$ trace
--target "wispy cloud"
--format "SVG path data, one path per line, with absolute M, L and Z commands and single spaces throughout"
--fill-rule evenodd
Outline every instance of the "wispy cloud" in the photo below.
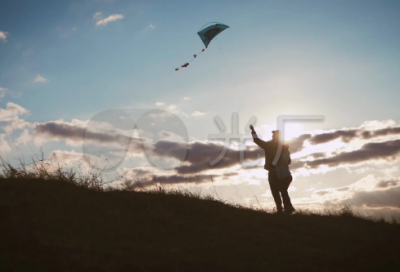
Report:
M 192 116 L 202 116 L 206 114 L 204 112 L 196 111 L 192 113 Z
M 3 42 L 7 42 L 7 37 L 9 33 L 8 32 L 0 31 L 0 40 L 3 40 Z
M 145 31 L 146 31 L 150 29 L 155 29 L 156 27 L 154 24 L 150 23 L 142 30 Z
M 58 33 L 59 33 L 59 37 L 62 38 L 66 38 L 70 36 L 75 32 L 76 32 L 78 28 L 76 27 L 63 27 L 59 26 L 55 28 Z
M 10 102 L 8 102 L 5 109 L 0 108 L 0 122 L 4 122 L 9 124 L 3 125 L 2 128 L 7 134 L 10 134 L 13 130 L 17 129 L 21 129 L 30 126 L 30 124 L 24 120 L 19 117 L 22 115 L 29 114 L 29 111 L 22 107 L 14 103 Z
M 121 14 L 114 14 L 112 15 L 111 15 L 104 19 L 98 20 L 96 24 L 98 26 L 104 26 L 111 22 L 118 20 L 120 20 L 124 18 L 125 17 Z
M 182 99 L 184 100 L 189 100 L 191 98 L 187 96 Z
M 49 80 L 45 78 L 40 75 L 37 75 L 34 80 L 33 82 L 36 83 L 43 83 L 48 81 Z
M 0 87 L 0 99 L 4 97 L 7 92 L 7 88 L 4 88 Z
M 30 134 L 28 129 L 24 129 L 22 133 L 20 135 L 15 141 L 15 142 L 16 145 L 20 145 L 25 144 L 25 145 L 32 139 L 32 135 Z
M 94 20 L 100 20 L 102 16 L 102 13 L 100 12 L 96 12 L 93 17 Z
M 25 57 L 32 55 L 34 51 L 30 48 L 26 50 L 21 53 L 22 56 Z
M 6 135 L 4 134 L 0 134 L 0 151 L 3 153 L 7 153 L 11 151 L 11 148 L 8 143 L 6 139 L 5 138 Z

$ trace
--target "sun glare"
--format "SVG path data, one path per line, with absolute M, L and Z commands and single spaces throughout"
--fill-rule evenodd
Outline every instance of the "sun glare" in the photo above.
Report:
M 283 139 L 285 142 L 290 140 L 301 135 L 304 132 L 302 127 L 301 124 L 293 123 L 292 123 L 285 124 L 285 125 L 283 133 Z

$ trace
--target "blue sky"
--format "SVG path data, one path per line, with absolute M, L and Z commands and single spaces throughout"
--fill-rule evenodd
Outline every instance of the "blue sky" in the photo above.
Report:
M 399 45 L 399 4 L 395 1 L 223 1 L 212 2 L 176 1 L 172 4 L 165 1 L 110 1 L 48 1 L 7 1 L 0 12 L 0 24 L 3 31 L 9 32 L 7 43 L 1 43 L 1 68 L 0 81 L 4 87 L 22 94 L 18 101 L 42 121 L 49 118 L 89 116 L 94 112 L 107 108 L 132 106 L 141 103 L 154 103 L 154 98 L 167 100 L 171 103 L 200 91 L 212 97 L 218 88 L 223 96 L 231 96 L 232 104 L 224 106 L 226 114 L 243 104 L 243 111 L 256 103 L 257 108 L 274 108 L 269 100 L 287 104 L 293 108 L 292 113 L 302 111 L 301 106 L 295 108 L 288 96 L 308 106 L 313 105 L 321 114 L 343 116 L 328 105 L 333 100 L 350 112 L 373 117 L 368 109 L 379 101 L 383 110 L 376 109 L 375 117 L 392 118 L 394 113 L 385 114 L 398 98 Z M 190 68 L 177 74 L 173 69 L 190 59 L 191 55 L 202 49 L 202 44 L 196 33 L 202 25 L 211 21 L 221 21 L 231 26 Z M 249 82 L 274 81 L 274 75 L 299 86 L 282 87 L 278 92 L 265 86 L 251 88 Z M 96 26 L 92 16 L 99 11 L 106 17 L 112 14 L 122 14 L 125 19 L 112 22 L 103 27 Z M 31 84 L 38 73 L 50 81 L 45 84 Z M 359 100 L 360 96 L 367 96 L 372 99 L 362 99 L 364 106 L 355 111 L 354 101 Z M 217 100 L 209 106 L 217 107 Z M 203 106 L 197 105 L 204 110 L 212 110 Z M 361 122 L 355 117 L 349 117 L 356 122 Z M 154 29 L 148 28 L 149 24 L 155 25 Z M 279 94 L 286 97 L 282 102 Z M 260 104 L 259 97 L 266 101 Z M 267 116 L 273 110 L 264 112 Z M 334 125 L 343 124 L 342 120 Z
M 400 112 L 397 104 L 400 99 L 400 3 L 395 0 L 373 1 L 369 0 L 357 1 L 266 1 L 144 1 L 110 0 L 62 1 L 25 1 L 2 1 L 0 9 L 0 94 L 5 94 L 0 101 L 0 108 L 5 109 L 10 101 L 30 112 L 22 119 L 31 124 L 61 120 L 71 123 L 73 119 L 84 121 L 105 110 L 123 108 L 160 108 L 172 110 L 182 119 L 187 129 L 190 140 L 206 140 L 209 134 L 218 132 L 212 118 L 218 114 L 228 125 L 232 112 L 239 112 L 241 127 L 252 115 L 258 118 L 257 124 L 266 133 L 276 125 L 276 116 L 286 114 L 321 114 L 325 116 L 324 122 L 293 125 L 292 137 L 312 130 L 335 130 L 359 127 L 365 122 L 382 122 L 400 120 Z M 210 43 L 210 47 L 185 69 L 175 72 L 175 68 L 188 61 L 204 47 L 196 32 L 205 24 L 214 20 L 231 26 Z M 72 150 L 67 142 L 47 142 L 45 148 L 49 152 L 54 149 Z M 14 137 L 19 137 L 21 130 L 16 129 Z M 98 22 L 108 18 L 119 18 L 108 21 Z M 351 182 L 353 178 L 342 174 Z

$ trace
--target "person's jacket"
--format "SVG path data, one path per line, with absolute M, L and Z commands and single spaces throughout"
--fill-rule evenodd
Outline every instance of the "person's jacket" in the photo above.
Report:
M 265 162 L 264 169 L 271 171 L 275 171 L 280 179 L 292 175 L 289 169 L 289 165 L 291 162 L 290 154 L 288 145 L 283 145 L 280 158 L 276 166 L 271 165 L 274 158 L 278 147 L 278 143 L 272 140 L 267 142 L 259 139 L 256 133 L 252 131 L 253 140 L 256 144 L 264 150 L 265 154 Z
M 289 169 L 289 166 L 291 162 L 290 153 L 287 146 L 284 145 L 282 149 L 282 152 L 279 160 L 278 161 L 277 165 L 275 166 L 275 170 L 277 175 L 279 179 L 283 179 L 291 175 L 291 173 Z

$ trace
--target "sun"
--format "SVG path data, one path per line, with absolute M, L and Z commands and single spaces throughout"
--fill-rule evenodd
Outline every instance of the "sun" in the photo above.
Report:
M 283 140 L 286 142 L 291 140 L 294 138 L 299 136 L 304 133 L 304 130 L 301 124 L 295 123 L 285 123 L 284 128 L 283 132 L 282 130 L 283 136 Z

